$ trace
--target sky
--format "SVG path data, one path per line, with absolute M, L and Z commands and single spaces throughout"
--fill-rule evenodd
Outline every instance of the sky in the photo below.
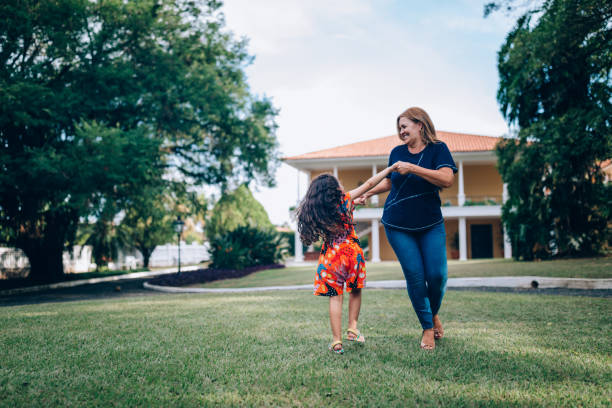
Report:
M 498 82 L 497 53 L 516 18 L 499 12 L 483 19 L 483 6 L 488 1 L 460 0 L 413 1 L 409 0 L 226 0 L 223 9 L 227 27 L 235 36 L 249 38 L 249 51 L 256 59 L 246 70 L 251 92 L 256 95 L 269 97 L 279 111 L 277 136 L 281 158 L 395 134 L 395 120 L 398 114 L 412 106 L 422 107 L 428 112 L 438 130 L 500 136 L 509 132 L 496 100 Z M 276 172 L 277 187 L 273 188 L 251 185 L 255 198 L 263 204 L 274 224 L 292 223 L 288 208 L 296 204 L 299 184 L 302 196 L 306 186 L 305 175 L 283 163 Z

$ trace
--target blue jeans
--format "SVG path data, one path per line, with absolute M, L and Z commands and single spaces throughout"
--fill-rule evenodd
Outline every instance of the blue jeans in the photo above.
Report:
M 386 235 L 390 244 L 398 258 L 406 280 L 408 293 L 423 330 L 433 328 L 433 316 L 438 313 L 445 290 L 447 278 L 446 236 L 443 222 L 431 228 L 423 231 L 405 231 L 385 226 Z

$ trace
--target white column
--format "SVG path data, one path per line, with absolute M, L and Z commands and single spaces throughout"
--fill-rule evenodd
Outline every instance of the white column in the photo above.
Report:
M 463 261 L 467 260 L 467 245 L 466 222 L 466 217 L 460 217 L 459 220 L 459 260 Z
M 297 262 L 303 262 L 304 260 L 302 244 L 299 234 L 296 227 L 294 240 L 295 246 L 295 257 L 294 261 Z
M 505 228 L 502 223 L 503 236 L 504 242 L 504 259 L 508 259 L 512 258 L 512 247 L 510 239 Z M 503 189 L 502 198 L 504 204 L 508 199 L 508 190 L 507 183 L 503 183 Z
M 302 245 L 297 226 L 297 218 L 295 218 L 296 224 L 294 239 L 295 247 L 295 257 L 294 262 L 303 262 L 304 260 Z M 300 202 L 300 172 L 298 169 L 297 174 L 297 194 L 296 209 Z M 295 217 L 295 214 L 292 216 Z
M 304 171 L 303 173 L 305 174 L 306 178 L 306 190 L 307 190 L 311 183 L 311 172 L 309 171 Z
M 458 205 L 462 207 L 465 203 L 464 181 L 463 162 L 464 161 L 459 161 L 459 165 L 458 172 L 459 176 L 458 193 Z
M 339 167 L 335 166 L 333 168 L 333 173 L 334 177 L 338 178 L 338 168 Z
M 371 197 L 371 202 L 372 204 L 377 206 L 379 201 L 379 199 L 378 195 L 375 195 Z M 376 164 L 373 164 L 372 167 L 372 176 L 375 176 L 377 173 L 377 168 Z
M 376 263 L 381 262 L 380 255 L 379 229 L 379 223 L 377 219 L 371 221 L 371 228 L 372 230 L 370 247 L 372 255 L 372 262 Z
M 511 242 L 506 230 L 502 224 L 502 226 L 504 243 L 504 258 L 507 259 L 511 259 L 512 257 L 512 247 Z
M 306 192 L 311 183 L 311 172 L 309 171 L 304 171 L 304 173 L 306 177 Z M 312 243 L 309 247 L 308 245 L 307 251 L 313 252 L 313 245 Z

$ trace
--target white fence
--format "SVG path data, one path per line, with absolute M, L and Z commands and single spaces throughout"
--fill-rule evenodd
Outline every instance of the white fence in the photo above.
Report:
M 6 279 L 22 277 L 29 269 L 29 263 L 23 252 L 20 250 L 12 248 L 4 248 L 0 247 L 0 279 Z
M 29 271 L 30 265 L 28 259 L 22 250 L 14 248 L 8 248 L 0 247 L 0 279 L 24 277 Z M 64 273 L 71 273 L 86 272 L 91 269 L 95 268 L 95 264 L 91 264 L 91 256 L 92 252 L 90 246 L 81 247 L 76 245 L 71 252 L 64 251 L 63 256 Z
M 150 258 L 149 267 L 169 267 L 178 265 L 178 245 L 174 244 L 164 244 L 156 247 Z M 180 249 L 181 264 L 196 264 L 210 260 L 208 243 L 201 244 L 193 243 L 189 245 L 181 242 Z M 133 251 L 131 252 L 123 252 L 119 254 L 118 261 L 115 265 L 119 268 L 123 268 L 132 269 L 143 266 L 143 258 L 139 251 Z
M 23 277 L 27 275 L 30 266 L 27 258 L 21 249 L 0 247 L 0 279 Z M 92 246 L 75 246 L 71 252 L 65 251 L 63 255 L 64 273 L 74 273 L 87 272 L 96 268 L 92 258 Z M 149 267 L 170 267 L 178 265 L 178 245 L 172 244 L 157 246 L 149 261 Z M 194 243 L 189 245 L 182 242 L 180 246 L 181 264 L 194 264 L 209 261 L 209 243 L 201 244 Z M 143 258 L 139 251 L 121 251 L 116 262 L 108 264 L 110 269 L 135 269 L 143 266 Z

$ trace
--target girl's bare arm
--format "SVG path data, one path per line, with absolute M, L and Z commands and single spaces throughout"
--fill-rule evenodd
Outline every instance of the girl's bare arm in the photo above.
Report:
M 390 190 L 392 185 L 390 178 L 385 178 L 375 187 L 363 194 L 357 199 L 353 202 L 358 205 L 365 205 L 367 199 L 374 195 L 386 192 Z
M 369 179 L 364 183 L 360 186 L 354 189 L 349 191 L 350 197 L 354 200 L 365 194 L 367 192 L 375 188 L 378 189 L 377 185 L 383 181 L 390 172 L 396 171 L 398 167 L 397 163 L 394 163 L 392 166 L 388 167 Z M 389 189 L 390 187 L 390 179 L 389 181 Z M 386 189 L 382 191 L 387 191 Z

